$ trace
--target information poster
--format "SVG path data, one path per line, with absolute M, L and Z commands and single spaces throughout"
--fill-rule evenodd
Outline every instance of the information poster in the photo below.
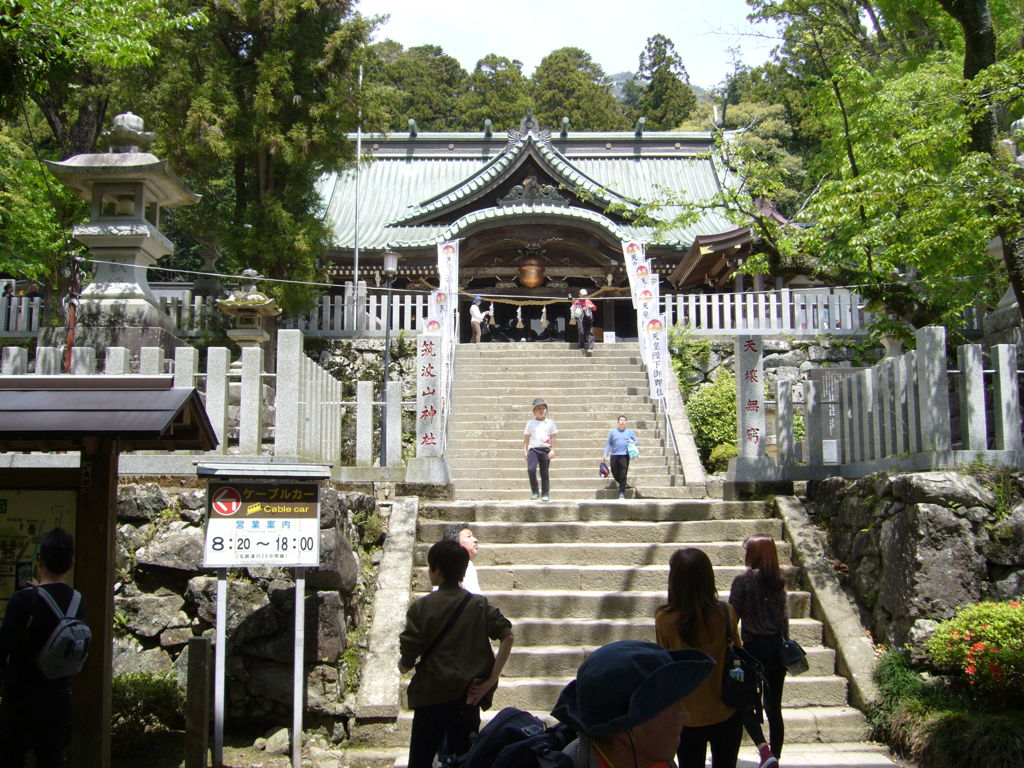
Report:
M 13 593 L 18 582 L 24 582 L 33 577 L 33 569 L 42 538 L 46 533 L 56 527 L 60 527 L 75 535 L 77 492 L 69 490 L 0 490 L 0 620 L 5 612 L 7 601 Z M 73 584 L 73 571 L 68 578 Z
M 204 567 L 223 568 L 267 565 L 281 567 L 319 567 L 319 485 L 315 483 L 273 482 L 265 483 L 219 481 L 208 483 L 207 521 L 204 560 Z

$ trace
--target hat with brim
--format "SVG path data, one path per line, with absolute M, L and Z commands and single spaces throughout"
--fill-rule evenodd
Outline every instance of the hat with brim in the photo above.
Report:
M 603 646 L 592 653 L 579 668 L 576 679 L 564 688 L 551 714 L 556 718 L 592 738 L 606 738 L 646 722 L 695 690 L 713 670 L 715 662 L 708 654 L 692 649 L 668 650 L 654 643 L 635 641 L 620 641 Z
M 545 400 L 541 398 L 536 398 L 533 402 L 532 408 L 537 409 L 535 408 L 543 406 L 547 408 L 547 404 Z

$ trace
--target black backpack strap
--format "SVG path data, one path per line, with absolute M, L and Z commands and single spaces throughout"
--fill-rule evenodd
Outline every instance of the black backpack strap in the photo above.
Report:
M 734 645 L 732 630 L 732 623 L 728 608 L 728 604 L 723 601 L 719 601 L 719 606 L 720 606 L 725 624 L 725 629 L 727 645 L 731 646 Z
M 472 593 L 467 592 L 438 634 L 422 654 L 419 661 L 415 665 L 415 669 L 419 670 L 437 647 L 456 622 L 467 604 L 472 597 Z

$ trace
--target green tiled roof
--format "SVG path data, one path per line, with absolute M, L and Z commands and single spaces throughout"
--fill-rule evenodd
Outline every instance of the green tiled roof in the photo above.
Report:
M 403 134 L 364 137 L 364 151 L 370 158 L 361 168 L 358 236 L 360 249 L 421 248 L 461 235 L 490 220 L 532 218 L 549 222 L 560 218 L 599 228 L 613 236 L 651 240 L 650 228 L 626 226 L 592 210 L 574 206 L 522 205 L 476 210 L 450 223 L 431 223 L 446 210 L 463 207 L 505 181 L 528 156 L 532 157 L 568 190 L 579 189 L 600 206 L 616 203 L 629 209 L 641 202 L 664 197 L 666 191 L 700 201 L 719 192 L 724 176 L 707 155 L 712 143 L 710 133 L 648 132 L 640 140 L 632 133 L 574 133 L 567 139 L 553 138 L 550 144 L 531 132 L 509 144 L 501 137 L 487 137 L 478 133 L 421 133 L 414 137 Z M 356 240 L 355 173 L 351 171 L 323 176 L 318 185 L 338 250 L 352 250 Z M 694 224 L 673 229 L 664 236 L 667 245 L 689 247 L 695 237 L 731 230 L 735 225 L 717 213 L 707 213 Z M 666 220 L 679 212 L 669 206 L 656 214 Z

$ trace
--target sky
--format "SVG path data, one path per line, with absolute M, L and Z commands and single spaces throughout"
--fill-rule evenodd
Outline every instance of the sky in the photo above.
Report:
M 729 47 L 739 47 L 741 60 L 752 67 L 765 61 L 776 41 L 771 38 L 773 27 L 755 26 L 745 19 L 749 9 L 744 0 L 633 0 L 427 0 L 358 0 L 358 8 L 365 16 L 391 14 L 390 20 L 376 31 L 375 40 L 390 38 L 407 47 L 429 44 L 439 45 L 469 72 L 480 58 L 490 53 L 520 60 L 528 77 L 543 57 L 559 47 L 574 46 L 586 50 L 607 74 L 634 70 L 648 37 L 660 33 L 671 39 L 681 56 L 693 84 L 706 88 L 719 84 L 731 69 Z

